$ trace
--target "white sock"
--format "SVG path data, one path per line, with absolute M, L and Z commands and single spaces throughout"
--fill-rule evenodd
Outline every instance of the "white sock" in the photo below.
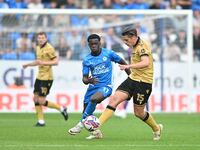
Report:
M 64 107 L 62 105 L 60 108 L 60 112 L 63 112 L 64 111 Z
M 76 125 L 79 126 L 81 128 L 83 128 L 84 127 L 82 123 L 83 122 L 80 122 Z
M 43 120 L 38 120 L 38 123 L 43 124 L 45 124 L 45 121 Z

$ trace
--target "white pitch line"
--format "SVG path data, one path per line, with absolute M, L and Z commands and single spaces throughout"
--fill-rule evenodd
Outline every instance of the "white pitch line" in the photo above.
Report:
M 108 146 L 111 147 L 200 147 L 200 144 L 196 144 L 192 145 L 188 144 L 182 145 L 175 145 L 171 144 L 167 145 L 152 145 L 154 144 L 150 145 L 136 145 L 132 144 L 134 145 L 129 144 L 123 145 L 101 145 L 103 144 L 99 145 L 93 145 L 94 144 L 88 145 L 81 144 L 73 145 L 66 145 L 68 144 L 64 145 L 62 144 L 60 145 L 0 145 L 0 147 L 88 147 L 92 145 L 93 146 L 100 147 Z

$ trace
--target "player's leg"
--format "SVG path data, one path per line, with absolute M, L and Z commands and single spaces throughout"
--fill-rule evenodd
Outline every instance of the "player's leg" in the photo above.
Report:
M 103 112 L 99 118 L 101 126 L 108 120 L 111 118 L 118 105 L 119 104 L 125 100 L 128 99 L 129 95 L 128 97 L 128 94 L 123 91 L 116 91 L 113 96 L 110 97 L 110 99 L 109 103 L 106 108 Z
M 161 132 L 163 128 L 163 125 L 161 124 L 156 123 L 155 119 L 153 117 L 149 112 L 145 112 L 144 110 L 146 106 L 145 105 L 141 106 L 135 105 L 134 103 L 134 110 L 135 116 L 139 118 L 143 121 L 150 127 L 152 128 L 153 132 L 153 140 L 159 140 L 161 136 Z
M 33 100 L 34 98 L 35 108 L 37 119 L 38 120 L 35 126 L 45 126 L 44 115 L 42 105 L 39 104 L 38 99 L 38 95 L 36 94 L 34 94 L 34 96 Z
M 85 119 L 87 116 L 92 115 L 95 110 L 97 104 L 102 102 L 105 99 L 111 95 L 112 91 L 112 89 L 110 87 L 106 86 L 107 87 L 103 87 L 99 88 L 97 92 L 93 95 L 92 96 L 88 105 L 86 108 L 82 117 L 82 119 Z M 103 138 L 103 136 L 100 130 L 99 129 L 91 132 L 90 131 L 90 136 L 86 137 L 86 139 L 99 139 Z
M 128 78 L 123 82 L 120 84 L 113 96 L 110 97 L 110 99 L 109 103 L 104 111 L 101 115 L 99 119 L 102 126 L 109 118 L 111 118 L 118 105 L 119 104 L 124 101 L 130 99 L 132 93 L 131 88 L 132 84 L 131 86 L 130 81 L 132 79 Z
M 76 125 L 68 130 L 68 133 L 71 135 L 76 135 L 80 133 L 84 127 L 82 123 L 82 120 L 80 120 Z M 88 104 L 89 103 L 85 102 L 83 107 L 83 111 L 82 114 L 83 114 Z
M 122 103 L 118 105 L 118 107 L 115 112 L 114 114 L 116 114 L 114 115 L 120 118 L 125 119 L 127 116 L 126 108 L 127 108 L 128 101 L 126 101 L 122 102 Z
M 150 97 L 152 85 L 150 84 L 139 82 L 137 84 L 136 82 L 136 87 L 139 87 L 135 89 L 134 94 L 134 112 L 135 116 L 139 118 L 143 121 L 150 127 L 152 128 L 154 135 L 153 139 L 155 140 L 159 140 L 160 138 L 162 127 L 162 125 L 157 123 L 156 122 L 155 120 L 149 112 L 145 111 L 146 105 L 148 101 L 149 95 Z
M 116 109 L 117 106 L 127 98 L 128 98 L 128 95 L 125 93 L 121 91 L 116 91 L 113 96 L 110 97 L 110 99 L 109 103 L 104 111 L 101 115 L 99 119 L 100 121 L 101 126 L 108 120 L 112 117 L 113 114 Z M 98 129 L 90 133 L 91 135 L 85 138 L 90 140 L 93 139 L 99 139 L 103 137 L 102 133 L 101 133 L 100 129 Z
M 39 98 L 38 94 L 40 90 L 40 80 L 36 79 L 34 85 L 34 92 L 33 90 L 34 95 L 33 100 L 35 105 L 35 109 L 37 118 L 37 122 L 35 126 L 45 126 L 44 116 L 43 111 L 42 104 L 41 106 L 39 102 Z
M 102 102 L 105 99 L 110 96 L 112 92 L 112 88 L 107 86 L 99 88 L 98 89 L 90 98 L 90 100 L 82 116 L 82 120 L 86 118 L 87 116 L 92 115 L 96 108 L 96 106 L 97 104 Z
M 87 107 L 90 100 L 90 98 L 96 91 L 96 89 L 91 86 L 89 86 L 84 96 L 84 102 L 83 100 L 84 106 L 82 114 L 83 115 L 86 108 Z M 80 119 L 80 121 L 73 127 L 68 130 L 68 133 L 71 135 L 76 135 L 80 133 L 84 127 L 82 123 L 82 119 Z
M 82 120 L 86 118 L 87 116 L 92 115 L 96 108 L 97 103 L 99 103 L 105 99 L 106 98 L 110 96 L 112 92 L 112 89 L 111 88 L 106 86 L 107 87 L 102 87 L 97 89 L 89 88 L 88 89 L 85 95 L 84 100 L 84 108 L 81 120 L 80 121 L 77 125 L 72 128 L 68 130 L 68 133 L 72 135 L 76 135 L 76 134 L 80 133 L 83 128 Z
M 46 100 L 46 96 L 48 95 L 52 85 L 53 81 L 54 80 L 48 80 L 46 81 L 42 81 L 41 83 L 39 95 L 39 103 L 49 108 L 58 109 L 56 110 L 60 111 L 63 116 L 66 121 L 68 118 L 67 108 L 59 105 L 59 104 L 49 101 L 51 100 Z

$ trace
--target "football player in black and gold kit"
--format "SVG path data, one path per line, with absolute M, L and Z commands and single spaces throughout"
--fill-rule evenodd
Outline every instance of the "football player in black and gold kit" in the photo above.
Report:
M 31 66 L 37 66 L 39 67 L 39 71 L 34 85 L 34 96 L 33 101 L 34 99 L 36 113 L 38 121 L 35 126 L 45 126 L 44 116 L 42 108 L 42 106 L 46 106 L 47 107 L 56 109 L 61 112 L 61 113 L 64 117 L 65 121 L 66 120 L 68 119 L 67 108 L 61 106 L 48 100 L 46 100 L 46 96 L 48 95 L 53 82 L 53 77 L 52 66 L 54 65 L 58 65 L 58 58 L 55 53 L 55 51 L 53 47 L 47 40 L 47 36 L 45 32 L 41 32 L 37 34 L 37 40 L 38 44 L 36 48 L 36 54 L 37 60 L 34 61 L 30 63 L 24 64 L 23 67 L 24 69 Z
M 161 131 L 163 127 L 162 123 L 158 125 L 152 116 L 149 112 L 145 111 L 145 107 L 147 103 L 152 90 L 153 74 L 153 60 L 151 50 L 147 42 L 141 38 L 137 35 L 137 30 L 131 26 L 127 26 L 129 27 L 124 28 L 122 32 L 122 39 L 126 45 L 130 47 L 132 49 L 131 60 L 131 64 L 127 65 L 119 65 L 120 69 L 123 70 L 127 69 L 131 69 L 131 73 L 127 79 L 123 82 L 119 86 L 114 94 L 110 99 L 110 101 L 106 108 L 102 114 L 99 119 L 101 124 L 101 127 L 113 114 L 113 113 L 118 105 L 119 104 L 124 101 L 133 98 L 133 107 L 135 116 L 145 122 L 148 126 L 152 128 L 153 132 L 153 140 L 159 140 L 161 136 Z M 96 130 L 98 131 L 94 131 L 94 136 L 102 133 L 96 132 L 101 130 Z

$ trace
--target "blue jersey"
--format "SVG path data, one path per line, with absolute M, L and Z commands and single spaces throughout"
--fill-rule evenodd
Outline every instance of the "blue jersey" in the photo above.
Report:
M 83 75 L 90 75 L 93 77 L 97 78 L 99 82 L 98 83 L 93 85 L 95 87 L 107 86 L 111 86 L 112 84 L 112 62 L 116 62 L 118 63 L 122 58 L 118 55 L 112 50 L 107 50 L 109 49 L 102 48 L 101 52 L 98 56 L 94 56 L 90 54 L 84 58 L 82 65 L 83 65 L 83 69 L 82 71 Z

